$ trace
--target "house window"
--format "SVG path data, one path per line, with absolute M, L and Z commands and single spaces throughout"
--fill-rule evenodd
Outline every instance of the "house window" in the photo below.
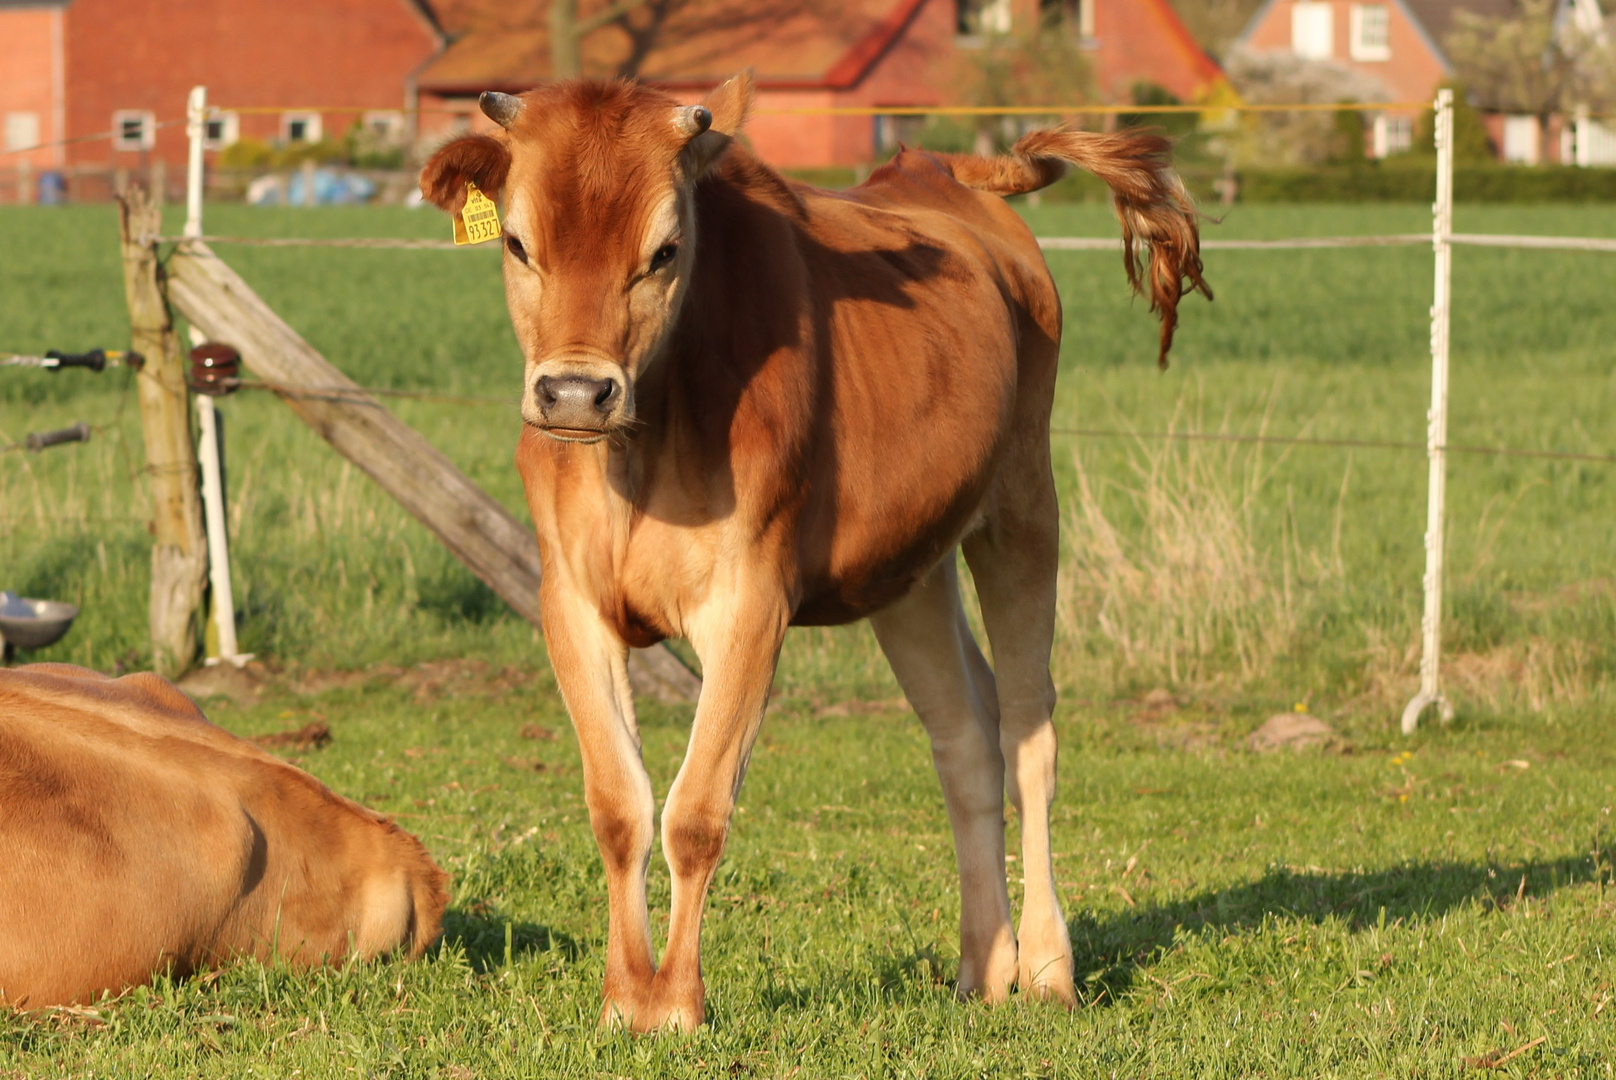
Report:
M 385 110 L 364 113 L 363 125 L 367 132 L 377 141 L 390 144 L 401 141 L 405 135 L 405 119 L 403 114 L 397 111 Z
M 322 137 L 322 119 L 319 113 L 287 113 L 282 115 L 281 132 L 283 141 L 287 143 L 318 143 Z
M 115 150 L 126 151 L 150 150 L 155 144 L 155 118 L 149 110 L 118 110 L 113 115 L 113 146 Z
M 1352 59 L 1358 61 L 1386 61 L 1390 59 L 1390 24 L 1389 7 L 1382 4 L 1354 4 L 1350 10 L 1350 54 Z
M 1061 28 L 1085 41 L 1094 38 L 1094 0 L 1039 0 L 1040 20 L 1045 28 Z
M 210 115 L 204 122 L 204 147 L 209 150 L 221 150 L 237 142 L 239 138 L 239 118 L 234 112 L 217 112 Z
M 956 0 L 956 29 L 960 35 L 970 37 L 1008 33 L 1011 29 L 1012 0 Z
M 40 127 L 38 114 L 33 112 L 10 112 L 5 115 L 4 140 L 4 148 L 8 151 L 15 151 L 36 146 L 40 140 Z
M 1292 7 L 1292 50 L 1295 55 L 1307 59 L 1325 60 L 1333 57 L 1334 49 L 1333 33 L 1334 29 L 1333 10 L 1331 3 L 1302 0 Z
M 1381 158 L 1410 150 L 1413 143 L 1413 123 L 1410 117 L 1387 116 L 1383 114 L 1375 118 L 1373 129 L 1374 157 Z
M 1540 129 L 1537 117 L 1530 115 L 1508 115 L 1504 118 L 1503 139 L 1503 157 L 1506 162 L 1534 165 L 1540 161 Z

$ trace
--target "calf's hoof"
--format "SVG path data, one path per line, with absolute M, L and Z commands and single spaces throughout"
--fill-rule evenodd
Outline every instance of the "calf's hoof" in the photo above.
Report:
M 956 994 L 962 1001 L 977 997 L 988 1004 L 999 1004 L 1007 1000 L 1016 983 L 1017 965 L 1017 952 L 1013 939 L 996 941 L 990 948 L 986 956 L 973 962 L 972 958 L 962 957 L 959 979 L 956 988 Z
M 1018 987 L 1021 993 L 1036 1000 L 1060 1002 L 1070 1009 L 1077 1004 L 1073 972 L 1073 962 L 1070 954 L 1059 954 L 1040 963 L 1023 963 L 1018 978 Z
M 606 995 L 600 1019 L 600 1027 L 618 1030 L 625 1029 L 636 1034 L 664 1031 L 691 1032 L 704 1022 L 704 991 L 699 982 L 693 987 L 665 982 L 658 977 L 635 993 L 614 992 Z

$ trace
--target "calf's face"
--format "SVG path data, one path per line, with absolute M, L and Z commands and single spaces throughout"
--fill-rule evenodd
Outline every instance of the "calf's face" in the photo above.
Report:
M 503 203 L 504 272 L 508 307 L 524 359 L 523 420 L 561 441 L 594 442 L 633 428 L 636 381 L 657 362 L 682 305 L 695 257 L 693 186 L 724 150 L 750 99 L 750 77 L 744 75 L 720 88 L 703 106 L 682 106 L 663 93 L 635 84 L 565 83 L 520 95 L 483 94 L 482 109 L 504 129 L 494 135 L 470 135 L 448 142 L 429 161 L 420 179 L 424 196 L 446 210 L 460 212 L 469 182 Z

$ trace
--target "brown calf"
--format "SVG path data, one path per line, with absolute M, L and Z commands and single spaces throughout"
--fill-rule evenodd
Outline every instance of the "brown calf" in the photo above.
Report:
M 0 1003 L 24 1009 L 87 1001 L 147 982 L 157 970 L 182 975 L 245 955 L 283 958 L 296 968 L 401 950 L 416 958 L 439 936 L 447 879 L 419 842 L 376 813 L 333 793 L 307 774 L 212 725 L 188 697 L 154 674 L 112 678 L 71 665 L 43 664 L 0 671 Z
M 518 463 L 543 554 L 543 625 L 553 667 L 581 742 L 586 798 L 609 884 L 609 924 L 603 1019 L 641 1029 L 700 1024 L 705 1009 L 698 943 L 703 909 L 788 627 L 869 619 L 930 739 L 954 832 L 962 895 L 959 991 L 1001 1001 L 1013 989 L 1073 1001 L 1072 955 L 1052 872 L 1048 817 L 1055 784 L 1054 688 L 1050 676 L 1058 523 L 1047 433 L 1061 333 L 1061 303 L 1032 234 L 998 196 L 1038 189 L 1078 162 L 1111 185 L 1128 244 L 1127 271 L 1162 313 L 1164 357 L 1185 279 L 1201 286 L 1196 221 L 1159 136 L 1052 130 L 1029 135 L 1001 160 L 905 151 L 852 192 L 828 193 L 785 181 L 735 141 L 752 97 L 744 74 L 692 108 L 648 87 L 619 82 L 567 82 L 516 96 L 484 94 L 483 107 L 505 130 L 451 141 L 426 166 L 421 189 L 438 206 L 458 212 L 470 182 L 504 201 L 507 303 L 526 361 Z M 705 678 L 684 764 L 665 801 L 661 839 L 672 877 L 672 916 L 661 966 L 654 959 L 644 888 L 655 816 L 624 665 L 629 647 L 684 636 L 700 654 Z M 1026 887 L 1019 936 L 1012 928 L 1005 873 L 1005 793 L 1020 814 Z M 961 547 L 973 573 L 996 663 L 988 667 L 960 607 L 955 553 Z M 1134 239 L 1151 245 L 1148 271 L 1136 265 Z

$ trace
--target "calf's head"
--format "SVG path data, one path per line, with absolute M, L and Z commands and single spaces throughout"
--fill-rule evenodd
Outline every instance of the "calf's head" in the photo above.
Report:
M 718 87 L 700 106 L 684 106 L 660 91 L 634 83 L 582 81 L 555 84 L 519 95 L 483 93 L 480 107 L 502 130 L 452 139 L 429 160 L 420 179 L 424 197 L 453 214 L 462 210 L 469 183 L 503 204 L 504 272 L 508 307 L 525 359 L 523 419 L 561 441 L 594 442 L 631 427 L 635 418 L 635 381 L 656 362 L 683 303 L 695 256 L 693 187 L 716 162 L 745 118 L 753 89 L 749 71 Z

